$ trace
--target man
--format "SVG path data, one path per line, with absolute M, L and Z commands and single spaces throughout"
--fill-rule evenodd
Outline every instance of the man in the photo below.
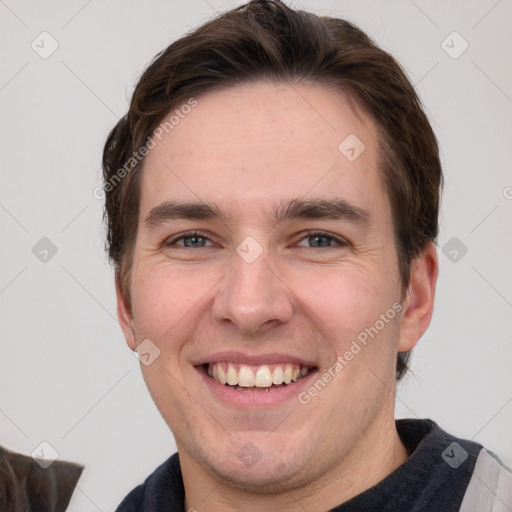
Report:
M 178 451 L 124 499 L 117 511 L 268 511 L 434 511 L 505 510 L 512 505 L 512 476 L 496 457 L 476 443 L 452 437 L 430 420 L 394 420 L 395 382 L 406 373 L 409 354 L 431 320 L 438 269 L 435 246 L 442 175 L 436 139 L 413 89 L 397 62 L 349 22 L 292 10 L 278 1 L 255 1 L 222 15 L 172 44 L 151 63 L 135 89 L 129 111 L 110 134 L 103 153 L 109 254 L 115 268 L 119 319 L 129 347 L 138 352 L 145 381 L 158 409 L 174 434 Z

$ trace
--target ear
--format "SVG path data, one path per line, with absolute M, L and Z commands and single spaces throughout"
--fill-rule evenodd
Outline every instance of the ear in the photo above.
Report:
M 426 330 L 432 318 L 436 284 L 438 275 L 438 259 L 435 245 L 431 241 L 415 259 L 411 261 L 410 280 L 406 296 L 403 302 L 400 339 L 398 349 L 399 353 L 411 350 L 417 343 Z
M 122 290 L 120 280 L 116 276 L 115 282 L 117 305 L 117 311 L 119 322 L 127 343 L 130 348 L 134 351 L 136 348 L 135 335 L 133 325 L 133 320 L 131 311 L 126 302 Z

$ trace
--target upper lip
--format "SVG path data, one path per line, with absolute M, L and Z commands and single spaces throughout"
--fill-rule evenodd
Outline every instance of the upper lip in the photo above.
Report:
M 192 365 L 197 366 L 224 361 L 255 366 L 259 366 L 267 364 L 273 364 L 284 363 L 295 364 L 310 367 L 318 366 L 316 362 L 299 357 L 284 353 L 255 353 L 232 351 L 220 351 L 201 357 L 192 360 Z

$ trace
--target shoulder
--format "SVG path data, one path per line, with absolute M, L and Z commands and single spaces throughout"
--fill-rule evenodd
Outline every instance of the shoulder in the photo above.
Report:
M 508 510 L 512 505 L 512 469 L 505 465 L 496 454 L 483 447 L 479 453 L 474 467 L 473 472 L 461 505 L 460 512 L 469 512 L 473 510 L 500 511 Z
M 436 499 L 446 504 L 450 503 L 450 509 L 459 512 L 472 512 L 476 511 L 499 512 L 512 509 L 512 470 L 504 464 L 496 454 L 474 441 L 456 437 L 446 432 L 431 420 L 397 420 L 397 426 L 401 439 L 412 454 L 404 466 L 409 468 L 409 483 L 411 474 L 422 477 L 422 496 L 428 493 L 437 505 Z
M 176 452 L 157 468 L 153 473 L 148 476 L 144 482 L 132 490 L 123 500 L 116 510 L 116 512 L 144 512 L 147 510 L 159 510 L 155 497 L 162 496 L 166 496 L 167 503 L 171 502 L 179 508 L 184 500 L 184 490 L 178 454 Z

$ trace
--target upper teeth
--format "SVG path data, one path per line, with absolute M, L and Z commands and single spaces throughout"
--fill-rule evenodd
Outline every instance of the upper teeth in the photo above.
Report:
M 270 365 L 274 368 L 272 369 L 267 365 L 262 365 L 258 367 L 251 367 L 247 365 L 239 365 L 232 363 L 222 363 L 218 362 L 208 364 L 207 371 L 208 375 L 221 384 L 228 384 L 232 386 L 249 387 L 257 387 L 264 388 L 285 383 L 289 384 L 296 381 L 308 373 L 308 368 L 295 364 L 284 364 Z

